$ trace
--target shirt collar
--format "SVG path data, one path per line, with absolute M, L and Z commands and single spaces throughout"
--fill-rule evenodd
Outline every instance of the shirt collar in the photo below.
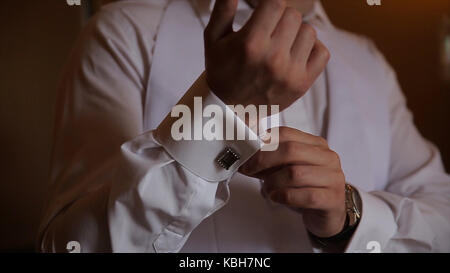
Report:
M 314 4 L 313 10 L 304 17 L 310 24 L 318 26 L 319 24 L 323 26 L 328 26 L 332 24 L 328 17 L 320 1 L 316 0 Z M 202 21 L 202 23 L 206 26 L 209 20 L 210 14 L 214 6 L 216 0 L 192 0 L 195 8 Z M 243 25 L 250 15 L 252 10 L 252 6 L 249 6 L 245 0 L 239 0 L 235 22 L 235 28 Z

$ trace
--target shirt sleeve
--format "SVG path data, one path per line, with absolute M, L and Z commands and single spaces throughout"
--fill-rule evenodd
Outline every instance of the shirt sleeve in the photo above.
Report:
M 362 219 L 347 248 L 347 252 L 450 252 L 450 177 L 444 170 L 439 152 L 436 147 L 424 139 L 415 127 L 411 113 L 407 108 L 405 100 L 393 70 L 386 64 L 386 80 L 389 90 L 391 137 L 391 149 L 389 181 L 384 191 L 366 192 L 359 190 L 362 201 Z
M 144 9 L 149 20 L 139 21 L 140 16 L 128 16 L 129 9 L 109 7 L 98 15 L 86 28 L 71 55 L 60 85 L 57 105 L 53 155 L 50 177 L 52 185 L 39 234 L 38 249 L 44 252 L 67 252 L 69 242 L 78 242 L 81 252 L 175 252 L 180 250 L 192 231 L 200 222 L 225 204 L 229 195 L 228 182 L 239 166 L 259 148 L 259 140 L 235 142 L 224 139 L 171 141 L 171 128 L 175 120 L 169 115 L 155 131 L 143 132 L 143 103 L 150 67 L 152 50 L 159 20 L 165 5 L 164 1 L 156 1 L 150 9 Z M 195 96 L 203 99 L 203 108 L 212 105 L 226 112 L 230 110 L 207 88 L 204 76 L 200 76 L 180 102 L 190 109 Z M 239 158 L 226 169 L 217 164 L 221 154 L 229 149 Z M 244 123 L 233 116 L 234 127 Z M 133 15 L 142 12 L 137 4 Z M 230 122 L 225 114 L 224 123 Z M 244 124 L 245 131 L 251 133 Z

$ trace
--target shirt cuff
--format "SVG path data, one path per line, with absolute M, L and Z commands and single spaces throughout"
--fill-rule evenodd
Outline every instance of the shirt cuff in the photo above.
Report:
M 397 225 L 390 207 L 380 199 L 373 195 L 358 189 L 362 203 L 362 214 L 360 222 L 351 239 L 347 247 L 346 252 L 351 253 L 371 252 L 376 253 L 382 252 L 382 249 L 387 246 L 388 242 L 396 232 Z
M 175 160 L 188 170 L 207 181 L 216 182 L 227 180 L 237 171 L 239 167 L 261 148 L 263 141 L 228 107 L 216 96 L 212 93 L 206 82 L 205 73 L 203 73 L 180 100 L 155 131 L 155 138 Z M 245 138 L 239 138 L 238 132 L 245 133 Z

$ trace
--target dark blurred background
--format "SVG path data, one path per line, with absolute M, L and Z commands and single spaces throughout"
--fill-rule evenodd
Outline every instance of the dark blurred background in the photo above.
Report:
M 0 6 L 0 124 L 1 128 L 0 143 L 0 251 L 33 251 L 34 241 L 44 202 L 44 195 L 48 184 L 47 177 L 52 139 L 52 126 L 56 88 L 61 69 L 76 38 L 86 19 L 86 15 L 101 4 L 100 0 L 82 0 L 82 6 L 68 6 L 65 0 L 3 0 Z M 450 77 L 450 71 L 445 72 L 442 64 L 442 30 L 444 23 L 443 14 L 450 15 L 450 0 L 381 0 L 382 6 L 368 6 L 365 0 L 322 0 L 331 19 L 337 26 L 372 38 L 397 72 L 410 108 L 414 114 L 416 123 L 422 134 L 433 142 L 440 148 L 447 170 L 450 170 L 450 85 L 444 81 L 445 76 Z M 450 52 L 450 39 L 446 45 Z

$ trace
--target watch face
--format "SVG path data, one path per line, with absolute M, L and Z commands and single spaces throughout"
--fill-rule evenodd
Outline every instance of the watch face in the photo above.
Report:
M 360 196 L 358 192 L 355 188 L 353 188 L 352 193 L 352 198 L 354 205 L 358 211 L 359 214 L 361 214 L 362 210 L 362 204 Z

